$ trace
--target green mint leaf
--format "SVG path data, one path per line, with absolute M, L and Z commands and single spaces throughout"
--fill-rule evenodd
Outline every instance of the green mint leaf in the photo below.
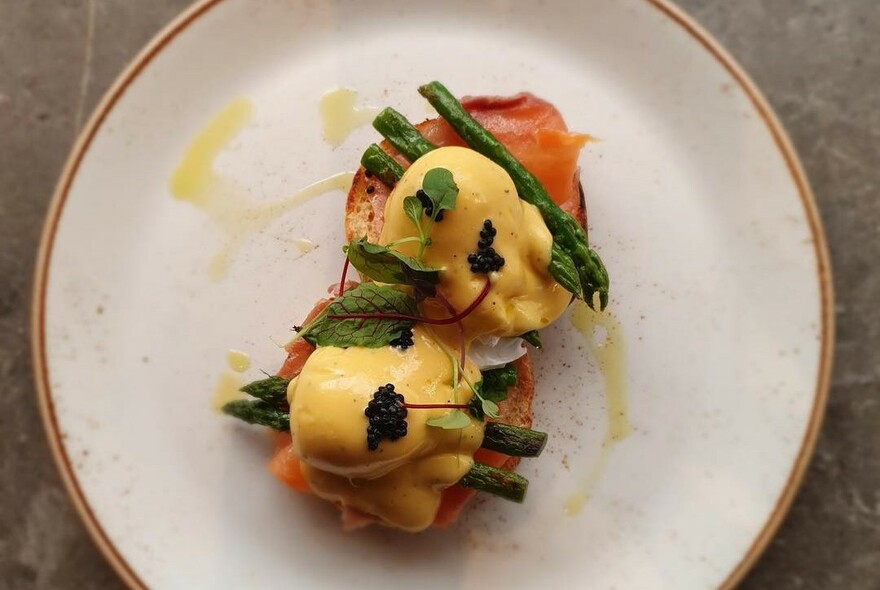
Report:
M 391 314 L 416 315 L 418 311 L 415 301 L 408 295 L 392 287 L 377 285 L 373 283 L 364 283 L 346 292 L 328 305 L 325 312 L 302 332 L 302 337 L 312 344 L 318 346 L 333 346 L 345 348 L 355 346 L 377 348 L 389 345 L 404 329 L 411 328 L 412 322 L 408 320 L 385 318 L 366 318 L 336 319 L 331 316 L 350 314 Z
M 465 428 L 471 424 L 471 420 L 469 416 L 460 410 L 456 409 L 440 417 L 434 418 L 427 421 L 426 424 L 430 426 L 449 430 Z
M 435 218 L 443 210 L 455 210 L 456 200 L 459 190 L 450 171 L 444 168 L 433 168 L 427 172 L 423 180 L 422 189 L 429 197 L 433 205 L 433 214 Z
M 415 196 L 409 196 L 404 199 L 403 206 L 404 211 L 407 217 L 412 220 L 416 227 L 420 227 L 422 212 L 423 214 L 423 207 L 420 201 Z
M 525 333 L 520 336 L 523 340 L 532 346 L 537 349 L 542 349 L 542 344 L 541 339 L 538 330 L 531 330 Z
M 433 285 L 439 281 L 439 269 L 428 266 L 416 259 L 406 256 L 395 250 L 380 245 L 368 243 L 365 238 L 356 238 L 344 249 L 352 265 L 363 275 L 375 281 L 390 284 L 413 285 L 422 287 L 426 284 Z

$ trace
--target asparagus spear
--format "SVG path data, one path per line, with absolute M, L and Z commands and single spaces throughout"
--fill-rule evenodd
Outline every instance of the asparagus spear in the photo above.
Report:
M 538 349 L 542 349 L 542 344 L 539 331 L 537 330 L 530 330 L 520 336 L 522 339 L 534 347 Z
M 537 207 L 563 253 L 554 251 L 555 263 L 551 262 L 550 271 L 561 284 L 593 306 L 593 293 L 599 293 L 601 309 L 607 305 L 609 282 L 607 271 L 597 253 L 587 247 L 587 234 L 572 216 L 562 211 L 550 197 L 538 179 L 524 168 L 500 142 L 471 117 L 454 96 L 441 84 L 435 81 L 420 87 L 419 91 L 470 147 L 496 162 L 509 173 L 521 198 Z M 568 275 L 572 269 L 576 269 L 581 288 L 574 290 Z
M 290 418 L 289 414 L 278 410 L 273 405 L 262 400 L 236 400 L 226 404 L 220 409 L 225 413 L 249 423 L 263 425 L 281 431 L 287 431 L 290 427 Z
M 393 187 L 402 176 L 404 172 L 403 168 L 380 147 L 376 144 L 371 144 L 366 150 L 361 158 L 361 163 L 365 169 L 374 174 L 378 179 L 389 187 Z
M 483 441 L 481 445 L 483 448 L 499 452 L 507 455 L 521 457 L 536 457 L 540 455 L 547 441 L 547 433 L 500 423 L 491 422 L 486 424 Z
M 401 114 L 388 106 L 373 120 L 373 127 L 381 134 L 399 151 L 412 163 L 421 156 L 436 148 L 435 146 L 422 137 L 419 131 Z
M 528 486 L 528 480 L 513 472 L 479 463 L 474 463 L 471 469 L 458 483 L 462 486 L 493 494 L 518 503 L 523 502 Z
M 551 247 L 551 260 L 548 268 L 551 274 L 563 288 L 580 298 L 584 298 L 584 289 L 581 276 L 575 264 L 573 259 L 554 236 L 554 240 Z
M 252 382 L 240 388 L 241 391 L 275 406 L 283 405 L 287 404 L 287 387 L 290 381 L 274 375 L 270 377 Z

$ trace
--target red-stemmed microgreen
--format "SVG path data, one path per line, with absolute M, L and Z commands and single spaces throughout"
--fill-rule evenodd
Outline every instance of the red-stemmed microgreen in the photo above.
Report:
M 340 280 L 339 285 L 337 292 L 337 296 L 343 296 L 345 288 L 345 283 L 349 267 L 350 261 L 348 257 L 346 257 L 344 262 Z
M 354 239 L 343 248 L 348 261 L 358 270 L 361 275 L 382 283 L 416 286 L 418 284 L 432 285 L 438 283 L 440 269 L 427 266 L 419 260 L 405 255 L 390 247 L 368 242 L 363 237 Z
M 419 242 L 421 241 L 421 238 L 417 236 L 409 236 L 390 242 L 385 245 L 386 248 L 392 249 L 399 245 L 408 243 Z
M 460 382 L 463 381 L 472 392 L 473 396 L 471 401 L 468 405 L 471 414 L 478 419 L 482 420 L 487 416 L 497 419 L 499 409 L 493 397 L 498 400 L 504 399 L 493 394 L 484 394 L 482 387 L 482 381 L 475 383 L 471 382 L 464 370 L 464 363 L 454 356 L 447 346 L 435 335 L 433 331 L 429 329 L 429 334 L 445 354 L 452 366 L 452 374 L 451 385 L 454 397 L 457 403 L 457 393 Z M 453 416 L 453 414 L 461 414 L 460 410 L 456 410 L 445 416 L 433 419 L 427 422 L 428 425 L 446 428 L 460 428 L 466 425 L 460 416 Z M 458 426 L 450 426 L 450 424 L 458 424 Z
M 297 334 L 313 345 L 343 347 L 358 346 L 377 348 L 389 345 L 405 331 L 411 329 L 414 320 L 408 318 L 418 318 L 418 310 L 415 300 L 408 294 L 395 288 L 374 283 L 364 283 L 347 291 L 329 302 L 323 313 L 305 327 Z M 338 316 L 357 316 L 363 317 L 340 317 Z
M 419 235 L 403 239 L 419 242 L 419 246 L 417 258 L 421 259 L 425 249 L 430 243 L 430 238 L 429 236 L 431 227 L 425 227 L 422 223 L 422 216 L 424 209 L 419 199 L 414 196 L 407 196 L 403 202 L 403 209 L 405 214 L 413 223 L 418 231 Z M 388 245 L 390 247 L 394 244 L 401 243 L 402 239 Z M 433 219 L 429 225 L 433 226 Z
M 437 403 L 439 404 L 413 404 L 408 402 L 403 405 L 408 409 L 466 409 L 470 408 L 470 404 L 457 404 L 453 403 L 445 404 Z
M 431 243 L 430 235 L 435 223 L 441 220 L 444 210 L 454 210 L 459 190 L 450 171 L 444 168 L 433 168 L 426 173 L 422 183 L 422 189 L 418 190 L 416 196 L 409 196 L 404 199 L 403 204 L 404 213 L 414 224 L 420 235 L 411 241 L 419 241 L 417 258 L 421 259 L 427 246 Z M 427 224 L 423 224 L 423 213 L 428 219 Z
M 430 318 L 412 314 L 390 313 L 361 313 L 329 314 L 328 319 L 334 320 L 367 319 L 404 320 L 404 321 L 419 322 L 431 325 L 448 325 L 460 322 L 473 312 L 487 296 L 491 286 L 491 281 L 487 278 L 481 291 L 471 304 L 461 312 L 446 318 Z
M 471 417 L 466 413 L 459 409 L 455 409 L 445 415 L 430 419 L 426 421 L 426 425 L 449 430 L 460 429 L 468 427 L 471 423 Z

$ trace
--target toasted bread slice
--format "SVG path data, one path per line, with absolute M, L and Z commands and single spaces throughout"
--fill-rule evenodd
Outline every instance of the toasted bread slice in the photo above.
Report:
M 499 410 L 499 417 L 497 421 L 506 424 L 528 428 L 532 426 L 533 413 L 532 409 L 535 387 L 531 359 L 527 353 L 515 362 L 517 377 L 516 385 L 508 389 L 508 396 L 506 400 L 498 404 Z M 511 470 L 515 469 L 519 462 L 519 457 L 509 457 L 504 463 L 503 468 Z

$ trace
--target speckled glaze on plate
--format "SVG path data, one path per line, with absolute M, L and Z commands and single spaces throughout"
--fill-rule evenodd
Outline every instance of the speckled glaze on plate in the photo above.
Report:
M 730 588 L 764 548 L 791 502 L 815 442 L 827 391 L 833 333 L 830 274 L 822 232 L 805 177 L 780 125 L 752 83 L 710 36 L 672 6 L 658 0 L 520 3 L 262 2 L 255 0 L 207 0 L 196 5 L 161 33 L 128 68 L 100 105 L 67 163 L 48 218 L 37 270 L 33 337 L 39 395 L 48 434 L 70 495 L 100 548 L 131 587 L 387 587 L 389 583 L 427 588 Z M 335 151 L 322 143 L 316 102 L 330 86 L 355 87 L 365 105 L 392 105 L 416 120 L 427 113 L 414 87 L 431 79 L 442 79 L 455 93 L 484 94 L 530 90 L 556 103 L 572 127 L 600 138 L 581 158 L 593 240 L 613 275 L 611 310 L 620 322 L 633 433 L 600 458 L 607 424 L 602 375 L 583 338 L 566 318 L 545 334 L 546 349 L 534 357 L 537 373 L 536 425 L 552 435 L 544 456 L 521 465 L 532 484 L 524 506 L 482 498 L 456 527 L 414 536 L 379 529 L 344 535 L 331 508 L 291 493 L 269 477 L 264 468 L 271 445 L 263 433 L 212 413 L 210 400 L 230 347 L 247 351 L 253 360 L 248 378 L 276 369 L 282 355 L 272 340 L 303 315 L 337 274 L 343 195 L 332 193 L 293 209 L 244 242 L 219 282 L 207 270 L 225 237 L 202 212 L 169 196 L 168 179 L 193 136 L 230 101 L 245 96 L 253 106 L 253 117 L 215 162 L 216 169 L 261 203 L 282 199 L 315 180 L 352 168 L 373 133 L 361 128 Z M 580 513 L 566 516 L 564 506 L 599 466 L 603 466 Z M 301 238 L 318 245 L 306 254 L 296 245 Z

